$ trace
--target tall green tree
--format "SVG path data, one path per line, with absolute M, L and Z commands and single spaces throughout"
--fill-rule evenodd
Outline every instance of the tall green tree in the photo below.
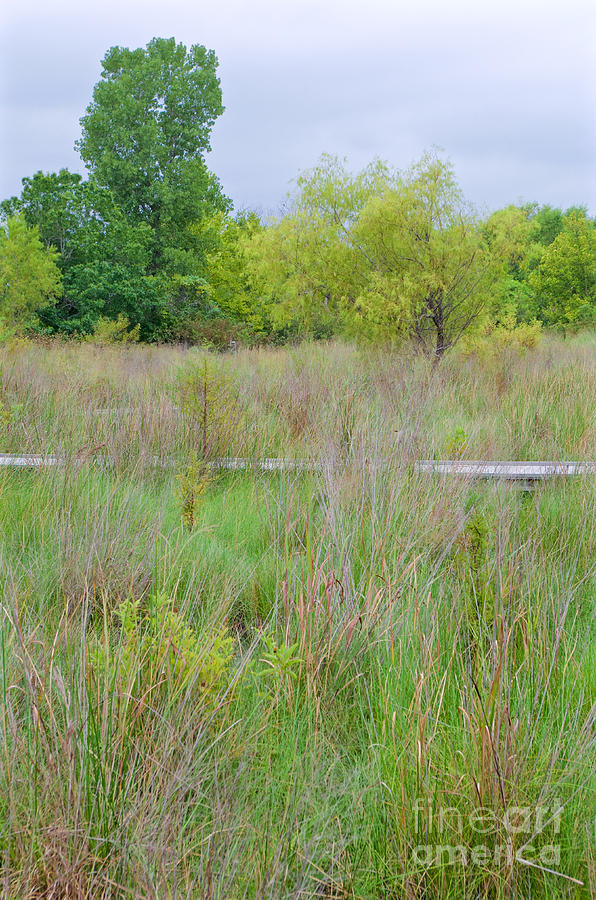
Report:
M 35 324 L 35 314 L 44 305 L 60 294 L 61 280 L 60 272 L 56 264 L 57 252 L 54 248 L 45 248 L 40 239 L 37 227 L 28 227 L 23 217 L 15 216 L 8 218 L 0 228 L 0 324 L 4 332 L 19 333 Z
M 81 120 L 82 136 L 77 146 L 94 179 L 111 190 L 116 203 L 131 222 L 149 224 L 153 233 L 152 267 L 155 272 L 165 267 L 182 274 L 191 266 L 195 276 L 204 264 L 203 249 L 195 240 L 188 226 L 205 215 L 230 208 L 218 181 L 205 165 L 203 156 L 210 148 L 210 134 L 215 120 L 223 111 L 220 83 L 216 74 L 217 60 L 213 52 L 198 44 L 188 48 L 172 39 L 155 38 L 144 48 L 134 49 L 112 47 L 104 57 L 101 79 L 94 88 L 93 99 Z

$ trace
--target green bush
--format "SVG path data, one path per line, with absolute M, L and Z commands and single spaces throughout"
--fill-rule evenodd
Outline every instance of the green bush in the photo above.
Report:
M 542 323 L 535 319 L 529 322 L 518 323 L 515 310 L 511 309 L 498 320 L 487 320 L 476 333 L 465 335 L 462 339 L 460 349 L 461 354 L 465 357 L 476 356 L 482 359 L 498 356 L 504 351 L 509 350 L 525 351 L 535 349 L 541 340 L 542 332 Z
M 122 314 L 118 314 L 117 318 L 113 319 L 106 317 L 100 317 L 97 321 L 93 332 L 86 337 L 86 341 L 102 345 L 118 343 L 125 344 L 134 343 L 139 341 L 140 333 L 140 324 L 132 327 L 127 317 Z
M 120 627 L 120 637 L 114 646 L 107 640 L 93 647 L 90 654 L 91 665 L 98 676 L 103 676 L 118 693 L 142 702 L 145 708 L 162 708 L 181 698 L 192 697 L 208 716 L 216 710 L 221 690 L 225 689 L 226 677 L 232 658 L 233 641 L 224 625 L 210 640 L 204 640 L 174 608 L 173 601 L 161 593 L 143 602 L 138 599 L 127 599 L 120 604 L 115 615 Z

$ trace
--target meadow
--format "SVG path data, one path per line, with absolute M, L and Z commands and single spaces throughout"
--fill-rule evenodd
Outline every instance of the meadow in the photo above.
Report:
M 15 341 L 0 348 L 0 451 L 57 455 L 67 462 L 44 470 L 0 470 L 0 895 L 7 898 L 199 898 L 205 900 L 268 898 L 584 898 L 596 892 L 593 776 L 596 655 L 592 632 L 596 591 L 596 495 L 593 476 L 547 481 L 531 490 L 416 473 L 415 459 L 595 460 L 596 338 L 585 334 L 565 339 L 547 335 L 534 350 L 504 349 L 481 357 L 450 354 L 437 366 L 408 350 L 359 347 L 337 342 L 216 354 L 196 349 Z M 221 457 L 282 457 L 320 465 L 277 472 L 218 471 L 208 461 Z

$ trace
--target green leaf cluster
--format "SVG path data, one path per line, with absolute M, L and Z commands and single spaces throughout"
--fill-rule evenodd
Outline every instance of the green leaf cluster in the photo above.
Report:
M 563 217 L 561 230 L 546 249 L 538 267 L 530 274 L 529 283 L 536 295 L 542 317 L 547 324 L 574 328 L 596 324 L 596 228 L 582 211 L 573 210 Z
M 58 252 L 52 248 L 43 247 L 37 226 L 29 227 L 22 216 L 10 216 L 0 228 L 0 325 L 3 334 L 19 333 L 35 325 L 35 311 L 49 301 L 53 301 L 61 293 L 61 275 L 57 264 Z
M 105 641 L 91 646 L 90 662 L 97 676 L 107 678 L 114 689 L 120 694 L 141 702 L 146 713 L 160 702 L 173 703 L 180 699 L 193 700 L 202 710 L 206 717 L 213 713 L 217 699 L 233 657 L 233 641 L 224 625 L 215 635 L 203 639 L 175 609 L 172 599 L 161 593 L 144 600 L 126 599 L 119 604 L 115 617 L 119 625 L 119 639 L 115 642 Z
M 339 332 L 379 340 L 409 339 L 438 359 L 464 336 L 476 334 L 484 343 L 489 335 L 496 347 L 535 345 L 542 325 L 585 326 L 594 322 L 594 224 L 580 207 L 563 211 L 534 204 L 507 207 L 482 218 L 464 198 L 451 164 L 434 151 L 426 154 L 402 174 L 378 160 L 354 176 L 338 158 L 324 155 L 316 168 L 302 174 L 297 182 L 297 192 L 287 214 L 253 235 L 242 248 L 253 296 L 259 297 L 274 325 L 317 337 Z

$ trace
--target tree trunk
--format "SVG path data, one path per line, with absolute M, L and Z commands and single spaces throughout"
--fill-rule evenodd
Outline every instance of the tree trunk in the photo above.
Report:
M 438 359 L 442 358 L 446 348 L 445 345 L 445 339 L 444 330 L 442 325 L 437 327 L 436 344 L 435 353 L 435 357 Z
M 438 362 L 442 357 L 446 348 L 445 342 L 444 309 L 442 299 L 442 292 L 435 299 L 433 320 L 436 330 L 435 358 Z

